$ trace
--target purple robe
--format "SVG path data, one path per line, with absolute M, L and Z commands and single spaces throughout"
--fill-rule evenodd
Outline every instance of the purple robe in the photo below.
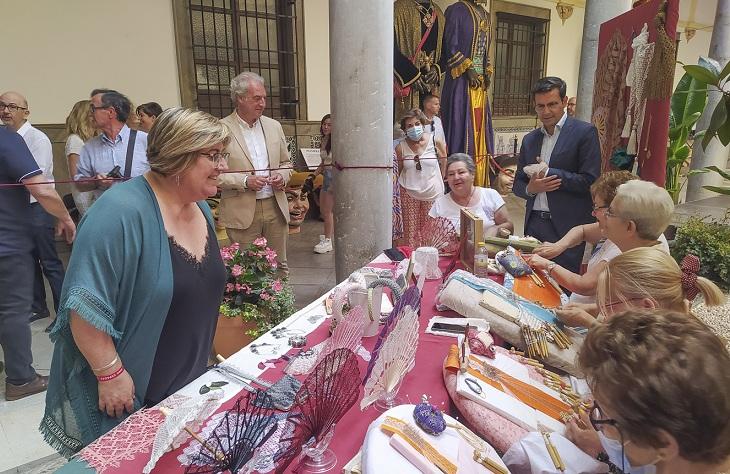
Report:
M 442 53 L 442 69 L 445 73 L 445 79 L 441 97 L 441 113 L 449 153 L 466 153 L 473 156 L 475 148 L 473 128 L 469 95 L 469 84 L 466 70 L 476 52 L 474 37 L 478 30 L 479 18 L 474 16 L 470 7 L 463 0 L 447 7 L 445 14 L 446 20 Z M 487 102 L 484 112 L 486 123 L 487 148 L 490 154 L 494 154 L 493 131 L 490 106 Z M 485 69 L 489 63 L 488 58 L 489 45 L 492 31 L 487 34 L 487 43 L 484 49 L 483 65 Z M 486 157 L 478 157 L 475 159 L 486 159 Z

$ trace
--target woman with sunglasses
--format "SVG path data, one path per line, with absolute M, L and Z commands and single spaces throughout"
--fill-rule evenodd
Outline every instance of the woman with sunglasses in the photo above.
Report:
M 203 112 L 173 107 L 160 115 L 149 135 L 147 153 L 150 169 L 146 174 L 114 186 L 97 200 L 82 221 L 67 272 L 56 322 L 51 337 L 55 343 L 44 417 L 40 428 L 46 440 L 63 455 L 70 456 L 121 422 L 124 416 L 142 407 L 155 405 L 205 372 L 226 279 L 226 272 L 218 247 L 213 219 L 205 199 L 217 193 L 217 177 L 227 169 L 227 157 L 223 152 L 231 133 L 217 118 Z
M 482 219 L 484 236 L 497 236 L 500 230 L 504 229 L 510 234 L 514 228 L 504 200 L 500 194 L 494 189 L 475 186 L 474 179 L 476 168 L 474 161 L 468 154 L 456 153 L 448 157 L 446 167 L 446 178 L 451 192 L 438 198 L 431 208 L 429 216 L 436 218 L 441 217 L 450 220 L 458 232 L 460 228 L 460 208 L 467 208 L 475 215 Z
M 443 181 L 446 150 L 445 144 L 430 133 L 424 132 L 424 126 L 430 123 L 425 115 L 421 110 L 416 108 L 407 112 L 401 117 L 400 124 L 402 129 L 406 134 L 405 138 L 396 145 L 395 150 L 399 173 L 398 181 L 400 188 L 404 240 L 406 245 L 416 245 L 416 235 L 421 228 L 433 202 L 444 193 L 444 186 Z
M 688 318 L 685 313 L 665 310 L 630 310 L 591 330 L 588 334 L 578 356 L 579 365 L 591 388 L 594 401 L 593 410 L 578 423 L 575 419 L 568 424 L 567 437 L 586 452 L 609 464 L 613 473 L 619 469 L 625 473 L 698 474 L 724 472 L 730 467 L 730 356 L 724 343 L 704 324 L 696 318 Z

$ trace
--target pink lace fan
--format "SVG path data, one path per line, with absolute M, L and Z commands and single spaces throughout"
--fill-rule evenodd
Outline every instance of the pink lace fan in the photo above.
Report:
M 441 256 L 451 256 L 455 254 L 459 247 L 458 234 L 454 226 L 450 220 L 442 217 L 433 218 L 427 217 L 421 229 L 416 232 L 414 248 L 421 247 L 434 247 L 438 249 Z
M 377 401 L 377 407 L 384 411 L 398 404 L 397 393 L 404 376 L 415 366 L 415 356 L 418 343 L 418 332 L 419 328 L 418 315 L 412 307 L 405 307 L 402 315 L 395 324 L 395 326 L 387 336 L 377 355 L 373 357 L 375 361 L 372 371 L 365 383 L 364 395 L 359 408 L 363 410 Z
M 324 472 L 336 464 L 336 455 L 328 447 L 336 424 L 355 403 L 359 395 L 360 374 L 355 354 L 348 349 L 340 348 L 329 353 L 314 369 L 303 383 L 297 395 L 294 406 L 288 418 L 280 443 L 281 448 L 275 457 L 277 474 L 283 472 L 295 457 L 301 453 L 302 457 L 295 472 L 302 468 L 319 472 Z

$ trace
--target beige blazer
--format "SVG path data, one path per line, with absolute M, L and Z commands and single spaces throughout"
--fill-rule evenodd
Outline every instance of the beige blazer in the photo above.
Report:
M 248 149 L 235 111 L 220 121 L 232 131 L 232 138 L 225 151 L 231 154 L 228 163 L 229 170 L 244 170 L 239 173 L 222 173 L 218 179 L 218 185 L 222 191 L 219 216 L 220 223 L 227 228 L 246 229 L 251 225 L 254 216 L 256 196 L 256 192 L 252 190 L 245 190 L 243 186 L 243 179 L 245 174 L 253 174 L 254 166 Z M 263 115 L 260 119 L 263 128 L 270 168 L 285 167 L 289 169 L 273 171 L 281 174 L 287 183 L 292 172 L 286 140 L 281 124 L 277 121 Z M 288 223 L 289 219 L 288 205 L 285 192 L 274 190 L 274 195 L 281 211 Z

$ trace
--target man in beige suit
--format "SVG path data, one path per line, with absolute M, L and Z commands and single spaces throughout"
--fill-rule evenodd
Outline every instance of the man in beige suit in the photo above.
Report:
M 291 173 L 287 145 L 281 125 L 278 121 L 262 115 L 265 109 L 267 96 L 263 78 L 252 72 L 242 72 L 231 81 L 231 97 L 235 107 L 234 112 L 221 120 L 231 131 L 233 137 L 225 151 L 230 153 L 228 168 L 242 172 L 220 174 L 218 185 L 222 190 L 219 220 L 225 227 L 230 240 L 246 246 L 261 235 L 266 238 L 270 247 L 277 252 L 282 272 L 288 272 L 286 253 L 289 217 L 287 200 L 284 190 Z

